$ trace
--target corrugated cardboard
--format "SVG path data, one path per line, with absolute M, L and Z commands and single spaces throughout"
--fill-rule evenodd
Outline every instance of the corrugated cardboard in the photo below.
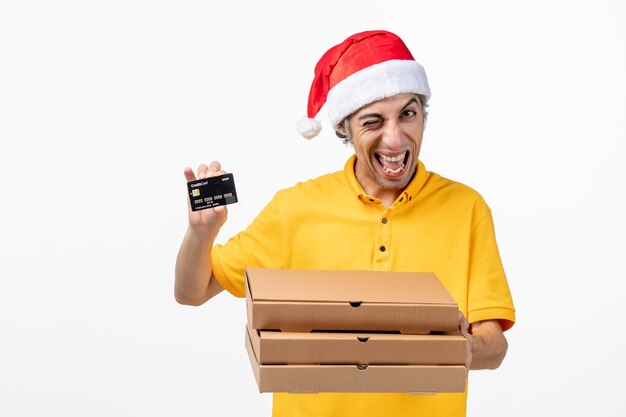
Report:
M 466 340 L 458 331 L 440 335 L 412 335 L 377 333 L 327 333 L 323 332 L 303 333 L 258 330 L 248 328 L 250 339 L 258 360 L 260 364 L 317 364 L 414 365 L 456 365 L 465 363 L 466 355 Z
M 309 332 L 313 330 L 398 331 L 405 334 L 427 334 L 431 331 L 454 331 L 458 328 L 457 315 L 458 307 L 453 298 L 433 273 L 360 271 L 327 271 L 247 268 L 246 273 L 248 320 L 254 329 L 278 329 L 288 332 Z
M 260 392 L 280 392 L 303 393 L 330 392 L 398 392 L 417 393 L 464 392 L 467 372 L 465 367 L 461 365 L 429 366 L 405 365 L 371 365 L 367 366 L 347 365 L 260 365 L 254 351 L 248 332 L 246 332 L 246 347 Z

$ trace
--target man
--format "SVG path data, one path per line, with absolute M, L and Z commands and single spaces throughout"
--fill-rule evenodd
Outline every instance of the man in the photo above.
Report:
M 223 245 L 213 246 L 214 239 L 227 218 L 225 207 L 189 213 L 189 228 L 182 244 L 176 264 L 176 298 L 180 303 L 200 305 L 224 289 L 239 297 L 244 297 L 244 267 L 314 269 L 434 271 L 459 304 L 461 326 L 472 346 L 467 361 L 470 369 L 497 368 L 503 359 L 508 345 L 502 333 L 514 324 L 515 314 L 496 244 L 490 210 L 478 193 L 470 188 L 427 171 L 418 159 L 426 116 L 425 109 L 430 93 L 424 70 L 397 36 L 383 30 L 355 34 L 329 50 L 317 64 L 309 98 L 308 118 L 298 124 L 299 132 L 309 139 L 319 132 L 320 124 L 312 119 L 325 103 L 336 133 L 354 146 L 355 154 L 347 162 L 343 171 L 325 175 L 278 192 L 249 227 Z M 427 395 L 364 393 L 278 394 L 274 396 L 274 416 L 465 416 L 466 393 Z M 199 166 L 197 178 L 223 174 L 219 162 Z M 197 179 L 192 170 L 186 167 L 185 176 L 188 181 Z

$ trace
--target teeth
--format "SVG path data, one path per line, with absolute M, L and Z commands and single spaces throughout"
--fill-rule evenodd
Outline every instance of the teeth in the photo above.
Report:
M 379 154 L 381 158 L 382 159 L 386 161 L 393 162 L 397 162 L 405 159 L 406 152 L 403 153 L 394 157 L 385 155 L 383 154 Z
M 402 162 L 401 166 L 394 170 L 391 169 L 387 167 L 383 167 L 383 169 L 386 173 L 393 174 L 397 174 L 401 172 L 405 167 L 405 164 L 403 163 Z

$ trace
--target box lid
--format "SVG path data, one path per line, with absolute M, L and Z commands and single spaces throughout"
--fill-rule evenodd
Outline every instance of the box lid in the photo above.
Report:
M 453 298 L 433 272 L 347 271 L 296 270 L 260 268 L 246 268 L 246 275 L 250 294 L 253 300 L 324 302 L 351 302 L 401 304 L 457 304 Z

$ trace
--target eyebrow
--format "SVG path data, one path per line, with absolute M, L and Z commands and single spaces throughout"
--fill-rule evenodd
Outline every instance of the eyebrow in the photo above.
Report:
M 374 117 L 375 118 L 380 118 L 384 117 L 380 114 L 376 113 L 367 113 L 357 118 L 358 121 L 361 121 L 365 119 Z M 414 104 L 418 104 L 417 100 L 416 98 L 412 98 L 402 107 L 401 111 L 405 110 L 409 105 Z

